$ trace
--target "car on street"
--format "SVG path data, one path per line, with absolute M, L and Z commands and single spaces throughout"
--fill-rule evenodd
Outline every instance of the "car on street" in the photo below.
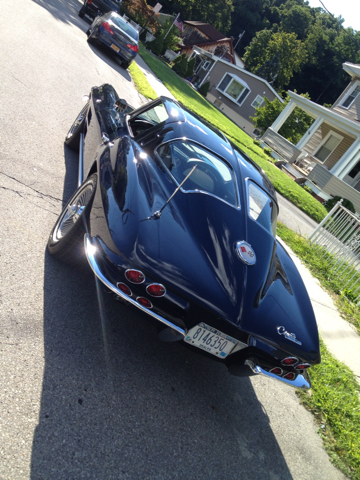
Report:
M 92 44 L 96 43 L 104 47 L 114 55 L 115 55 L 125 69 L 127 69 L 137 55 L 138 52 L 139 32 L 120 15 L 114 12 L 109 12 L 101 16 L 97 16 L 87 31 L 88 42 Z
M 97 16 L 112 11 L 120 13 L 121 0 L 85 0 L 83 5 L 79 11 L 78 15 L 82 18 L 86 15 L 87 16 L 93 19 Z
M 79 153 L 79 170 L 78 187 L 67 203 L 51 231 L 48 242 L 49 253 L 61 260 L 76 262 L 84 254 L 92 270 L 102 285 L 119 299 L 138 308 L 155 321 L 160 341 L 176 342 L 225 365 L 232 374 L 240 376 L 263 375 L 297 388 L 310 389 L 308 369 L 320 361 L 318 330 L 310 299 L 296 266 L 276 237 L 278 206 L 275 190 L 265 173 L 243 152 L 221 133 L 176 101 L 163 96 L 135 110 L 128 105 L 108 83 L 91 89 L 87 103 L 76 118 L 64 142 Z

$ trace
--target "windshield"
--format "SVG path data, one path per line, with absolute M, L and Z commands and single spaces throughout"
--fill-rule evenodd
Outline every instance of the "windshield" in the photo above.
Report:
M 137 31 L 120 16 L 116 15 L 112 15 L 111 18 L 111 22 L 118 27 L 124 32 L 128 35 L 132 37 L 136 42 L 139 40 L 139 35 Z
M 277 207 L 275 203 L 269 195 L 263 190 L 254 183 L 250 181 L 248 183 L 248 212 L 250 217 L 261 225 L 275 236 L 276 234 L 277 212 Z
M 157 149 L 157 153 L 176 182 L 180 184 L 190 172 L 195 165 L 197 167 L 181 188 L 188 192 L 205 192 L 213 195 L 231 205 L 237 207 L 238 205 L 234 175 L 232 170 L 228 164 L 204 148 L 191 142 L 178 140 L 161 146 Z

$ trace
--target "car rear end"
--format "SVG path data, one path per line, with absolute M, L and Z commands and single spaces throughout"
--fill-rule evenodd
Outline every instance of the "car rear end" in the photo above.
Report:
M 99 15 L 105 14 L 105 13 L 113 11 L 115 12 L 119 12 L 121 2 L 114 0 L 86 0 L 82 9 L 85 15 L 87 15 L 92 18 L 94 18 Z
M 119 15 L 113 13 L 103 16 L 104 21 L 102 21 L 95 35 L 98 40 L 118 56 L 122 62 L 128 66 L 136 56 L 138 52 L 138 46 L 139 36 L 137 31 Z

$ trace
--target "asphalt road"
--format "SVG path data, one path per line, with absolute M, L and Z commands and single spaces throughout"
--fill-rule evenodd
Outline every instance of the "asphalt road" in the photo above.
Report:
M 110 82 L 128 102 L 138 106 L 141 100 L 133 87 L 128 73 L 111 58 L 86 42 L 87 23 L 76 16 L 81 4 L 76 0 L 9 0 L 0 3 L 2 13 L 0 71 L 0 143 L 1 159 L 0 182 L 1 301 L 0 334 L 0 478 L 8 480 L 87 479 L 269 479 L 274 480 L 339 479 L 344 478 L 329 462 L 311 416 L 300 404 L 293 389 L 262 377 L 238 378 L 230 376 L 224 367 L 177 344 L 166 344 L 157 340 L 155 327 L 146 316 L 132 308 L 118 303 L 98 289 L 89 268 L 75 269 L 57 262 L 45 252 L 48 235 L 64 203 L 76 186 L 77 157 L 63 145 L 64 136 L 82 105 L 82 97 L 94 85 Z

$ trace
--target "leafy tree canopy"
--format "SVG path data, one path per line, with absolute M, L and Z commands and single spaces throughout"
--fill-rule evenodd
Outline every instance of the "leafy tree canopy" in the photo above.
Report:
M 279 131 L 279 134 L 294 144 L 297 144 L 302 137 L 313 123 L 314 119 L 299 108 L 296 107 Z M 256 127 L 260 129 L 264 132 L 270 127 L 290 101 L 289 95 L 286 95 L 283 103 L 277 98 L 271 102 L 265 97 L 263 106 L 256 108 L 256 116 L 251 118 L 254 122 Z M 303 94 L 302 97 L 309 98 L 308 94 Z
M 254 72 L 260 69 L 265 63 L 270 61 L 276 56 L 280 64 L 276 78 L 273 78 L 274 84 L 280 90 L 288 85 L 294 73 L 300 70 L 301 66 L 307 61 L 307 51 L 305 45 L 299 41 L 294 33 L 290 34 L 283 32 L 274 33 L 270 30 L 265 29 L 257 33 L 255 37 L 247 48 L 244 57 L 245 62 L 250 71 Z

